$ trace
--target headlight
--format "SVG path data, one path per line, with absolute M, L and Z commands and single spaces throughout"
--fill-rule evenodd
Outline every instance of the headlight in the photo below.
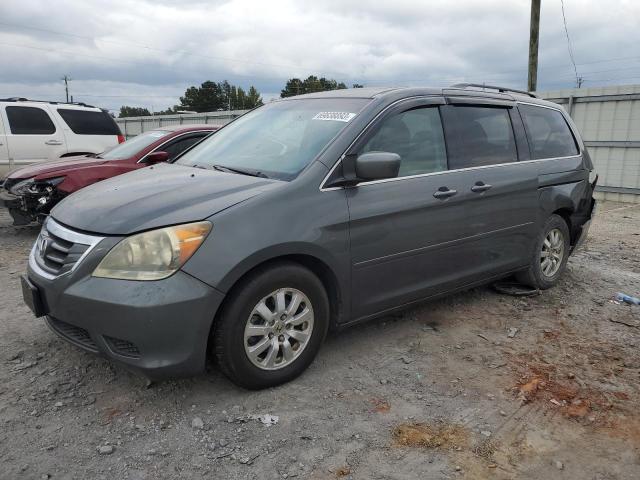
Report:
M 23 195 L 26 191 L 26 189 L 30 187 L 34 180 L 34 178 L 30 178 L 21 181 L 10 187 L 9 191 L 11 194 L 18 195 Z
M 178 270 L 193 254 L 197 250 L 213 227 L 210 222 L 204 221 L 159 229 L 137 234 L 124 239 L 115 246 L 100 263 L 93 273 L 94 277 L 134 280 L 158 280 L 168 277 Z
M 23 180 L 14 185 L 9 191 L 15 195 L 23 195 L 27 193 L 39 194 L 40 193 L 52 191 L 54 187 L 61 183 L 66 178 L 62 176 L 37 181 L 32 178 Z

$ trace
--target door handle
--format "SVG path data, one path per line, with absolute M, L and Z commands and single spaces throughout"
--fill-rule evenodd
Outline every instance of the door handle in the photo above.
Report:
M 62 142 L 58 140 L 48 140 L 44 143 L 47 145 L 58 145 L 56 146 L 62 145 Z
M 492 185 L 486 184 L 480 181 L 470 188 L 472 192 L 480 193 L 484 192 L 492 188 Z
M 457 190 L 452 190 L 445 186 L 438 188 L 438 190 L 432 195 L 436 198 L 439 199 L 445 199 L 453 196 L 457 194 Z

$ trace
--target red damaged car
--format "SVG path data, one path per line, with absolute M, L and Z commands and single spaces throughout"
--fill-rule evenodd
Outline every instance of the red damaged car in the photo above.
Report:
M 177 156 L 219 128 L 212 125 L 181 125 L 160 128 L 143 133 L 101 154 L 74 157 L 22 167 L 9 173 L 0 186 L 0 205 L 7 207 L 16 225 L 25 225 L 35 221 L 41 221 L 62 198 L 88 185 L 156 163 L 174 160 Z

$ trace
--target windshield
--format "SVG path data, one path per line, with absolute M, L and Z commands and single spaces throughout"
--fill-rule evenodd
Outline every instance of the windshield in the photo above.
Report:
M 118 160 L 130 158 L 161 138 L 166 136 L 172 132 L 157 130 L 151 130 L 153 131 L 146 132 L 132 138 L 108 151 L 99 154 L 97 157 L 108 160 Z
M 271 103 L 250 112 L 228 125 L 181 157 L 176 163 L 191 166 L 209 168 L 226 167 L 230 170 L 234 169 L 257 173 L 263 176 L 284 180 L 291 180 L 313 160 L 320 152 L 356 115 L 368 102 L 364 99 L 330 98 L 332 99 L 309 99 L 291 100 Z

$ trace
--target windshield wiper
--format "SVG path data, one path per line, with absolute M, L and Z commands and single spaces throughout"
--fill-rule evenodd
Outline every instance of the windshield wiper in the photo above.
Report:
M 263 178 L 269 178 L 267 175 L 259 171 L 255 170 L 224 166 L 222 165 L 213 165 L 212 168 L 219 171 L 230 173 L 234 173 L 251 176 Z

